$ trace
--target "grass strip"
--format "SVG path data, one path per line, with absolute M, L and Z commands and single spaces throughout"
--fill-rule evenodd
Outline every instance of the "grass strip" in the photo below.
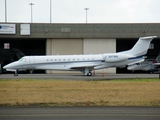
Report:
M 111 80 L 103 81 L 105 80 L 93 81 L 91 80 L 87 81 L 79 80 L 80 81 L 68 80 L 52 80 L 46 79 L 48 80 L 32 79 L 0 79 L 0 106 L 26 106 L 30 105 L 34 106 L 160 106 L 160 79 L 135 79 L 115 80 Z

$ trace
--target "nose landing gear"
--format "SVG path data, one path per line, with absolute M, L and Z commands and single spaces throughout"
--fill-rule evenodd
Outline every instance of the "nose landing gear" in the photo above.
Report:
M 14 76 L 18 76 L 18 73 L 16 69 L 14 75 Z

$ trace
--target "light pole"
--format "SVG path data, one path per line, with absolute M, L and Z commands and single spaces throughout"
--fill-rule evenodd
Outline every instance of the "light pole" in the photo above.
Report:
M 32 5 L 35 5 L 32 3 L 28 4 L 31 5 L 31 24 L 33 20 L 32 17 L 33 17 L 32 14 Z
M 89 10 L 89 8 L 85 8 L 84 10 L 86 10 L 86 24 L 87 22 L 87 10 Z
M 50 0 L 50 24 L 52 21 L 52 11 L 51 13 L 52 9 L 52 0 Z
M 6 0 L 5 1 L 5 22 L 7 22 L 7 9 Z

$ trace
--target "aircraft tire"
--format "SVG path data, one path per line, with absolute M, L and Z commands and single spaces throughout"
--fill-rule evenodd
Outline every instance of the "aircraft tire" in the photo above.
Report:
M 92 73 L 90 72 L 86 75 L 88 76 L 92 76 Z

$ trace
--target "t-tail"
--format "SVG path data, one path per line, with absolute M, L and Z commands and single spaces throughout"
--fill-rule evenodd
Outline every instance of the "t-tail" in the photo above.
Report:
M 140 37 L 136 44 L 133 46 L 133 48 L 127 51 L 121 52 L 120 53 L 128 55 L 135 56 L 136 57 L 145 55 L 147 53 L 150 43 L 153 39 L 157 37 L 158 36 L 149 36 L 147 37 Z

